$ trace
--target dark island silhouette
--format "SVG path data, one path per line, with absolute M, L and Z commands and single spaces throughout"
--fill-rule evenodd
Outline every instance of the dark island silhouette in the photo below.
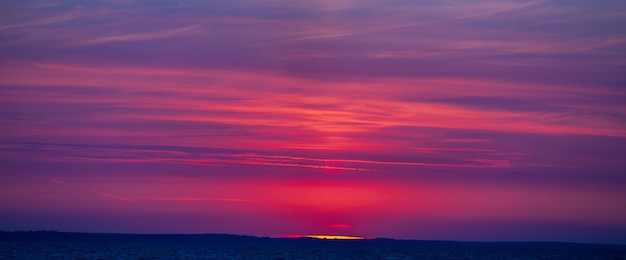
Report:
M 223 234 L 138 234 L 61 232 L 51 231 L 24 231 L 0 232 L 0 259 L 67 258 L 83 259 L 100 258 L 122 258 L 165 259 L 177 258 L 194 259 L 534 259 L 626 259 L 626 245 L 585 244 L 579 243 L 547 242 L 474 242 L 411 240 L 400 240 L 383 238 L 356 240 L 322 239 L 306 237 L 296 238 L 276 238 Z

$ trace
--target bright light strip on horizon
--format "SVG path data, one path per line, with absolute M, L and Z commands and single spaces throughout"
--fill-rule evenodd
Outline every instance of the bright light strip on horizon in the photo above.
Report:
M 344 240 L 362 240 L 366 239 L 366 238 L 358 236 L 338 235 L 287 235 L 284 237 L 291 238 L 306 238 L 325 239 Z

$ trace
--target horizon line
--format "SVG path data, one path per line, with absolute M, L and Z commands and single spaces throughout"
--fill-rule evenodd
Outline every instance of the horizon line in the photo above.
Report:
M 469 240 L 456 240 L 452 239 L 448 240 L 436 239 L 395 238 L 385 237 L 365 237 L 349 235 L 302 235 L 284 234 L 276 236 L 266 236 L 226 233 L 137 233 L 115 232 L 89 232 L 69 231 L 47 230 L 17 230 L 9 231 L 0 229 L 0 233 L 55 233 L 78 234 L 109 235 L 149 236 L 151 235 L 164 236 L 175 236 L 180 235 L 191 236 L 214 235 L 246 237 L 250 238 L 267 239 L 294 239 L 292 240 L 306 239 L 324 241 L 337 241 L 341 240 L 356 241 L 360 240 L 363 241 L 386 240 L 401 241 L 428 242 L 468 243 L 534 243 L 557 244 L 570 244 L 589 245 L 612 246 L 626 246 L 626 243 L 603 243 L 585 242 L 563 241 L 535 240 L 495 240 L 491 241 Z

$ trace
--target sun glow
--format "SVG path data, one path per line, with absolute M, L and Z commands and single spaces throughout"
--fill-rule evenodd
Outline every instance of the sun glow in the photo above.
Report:
M 287 235 L 284 237 L 291 238 L 306 238 L 325 239 L 344 240 L 362 240 L 366 238 L 358 236 L 337 235 Z
M 385 199 L 385 194 L 374 188 L 366 186 L 361 186 L 333 184 L 309 184 L 301 185 L 295 184 L 278 188 L 275 196 L 279 201 L 288 205 L 307 207 L 322 210 L 335 210 L 342 211 L 348 208 L 362 208 L 375 207 Z

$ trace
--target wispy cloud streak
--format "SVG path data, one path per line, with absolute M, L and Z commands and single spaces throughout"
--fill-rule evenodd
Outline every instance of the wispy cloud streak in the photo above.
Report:
M 189 201 L 193 202 L 196 201 L 203 202 L 201 201 L 214 202 L 230 202 L 247 203 L 251 203 L 255 201 L 245 199 L 233 198 L 209 198 L 187 197 L 139 197 L 141 198 L 137 198 L 137 200 L 145 200 L 166 201 L 179 201 L 183 202 L 185 201 Z
M 199 24 L 187 27 L 176 29 L 162 31 L 149 33 L 133 33 L 117 35 L 109 36 L 87 40 L 73 44 L 72 45 L 78 46 L 83 45 L 87 45 L 100 44 L 112 42 L 126 42 L 139 41 L 171 37 L 179 36 L 183 34 L 191 33 L 198 30 L 200 28 Z
M 116 195 L 115 195 L 108 193 L 97 191 L 91 191 L 94 193 L 101 196 L 118 200 L 126 202 L 131 202 L 132 200 L 128 198 Z

